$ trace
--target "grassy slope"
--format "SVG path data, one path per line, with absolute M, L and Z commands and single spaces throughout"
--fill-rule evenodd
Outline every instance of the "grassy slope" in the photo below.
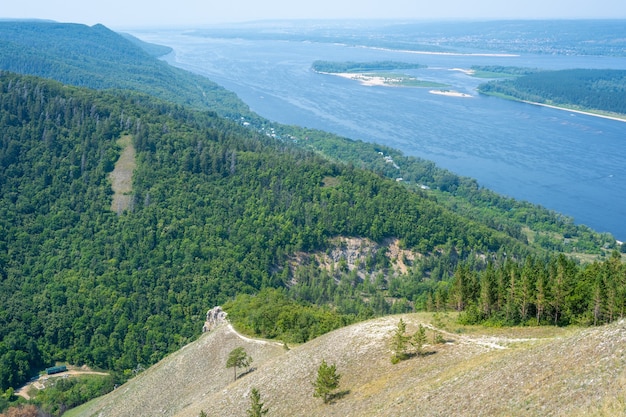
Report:
M 249 405 L 249 391 L 256 386 L 272 415 L 347 416 L 480 415 L 501 416 L 600 415 L 622 415 L 626 410 L 626 321 L 591 329 L 528 328 L 506 329 L 462 328 L 450 324 L 445 335 L 449 343 L 428 348 L 437 352 L 429 356 L 413 358 L 395 365 L 390 364 L 388 342 L 398 320 L 398 315 L 361 323 L 337 330 L 286 352 L 280 346 L 241 340 L 224 325 L 172 355 L 112 393 L 68 413 L 69 417 L 98 415 L 117 416 L 157 415 L 196 417 L 203 409 L 208 415 L 243 416 Z M 344 397 L 329 406 L 312 397 L 311 382 L 322 359 L 335 364 L 342 375 L 340 390 L 348 391 Z M 232 383 L 232 370 L 224 367 L 228 352 L 240 344 L 254 357 L 256 370 Z M 432 315 L 403 315 L 411 334 L 419 323 L 431 324 Z

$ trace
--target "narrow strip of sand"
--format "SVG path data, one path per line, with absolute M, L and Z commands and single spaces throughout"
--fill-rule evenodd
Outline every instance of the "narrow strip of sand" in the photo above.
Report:
M 429 93 L 437 95 L 441 95 L 453 97 L 469 98 L 473 96 L 472 95 L 452 90 L 430 90 Z
M 566 111 L 579 114 L 598 117 L 606 119 L 618 121 L 622 122 L 626 122 L 626 114 L 622 117 L 605 115 L 591 112 L 571 109 L 566 107 L 562 107 L 535 102 L 523 100 L 518 100 L 521 102 L 533 105 L 545 107 L 560 110 Z

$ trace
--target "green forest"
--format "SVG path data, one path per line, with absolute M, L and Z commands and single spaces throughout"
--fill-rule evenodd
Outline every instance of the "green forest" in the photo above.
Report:
M 405 246 L 428 252 L 451 240 L 465 250 L 495 251 L 503 245 L 523 251 L 524 244 L 504 234 L 456 215 L 420 193 L 407 193 L 404 187 L 371 172 L 328 161 L 311 153 L 287 146 L 208 113 L 199 113 L 133 93 L 113 94 L 62 86 L 53 82 L 4 74 L 1 79 L 2 169 L 1 224 L 3 235 L 0 269 L 2 277 L 3 355 L 13 365 L 2 368 L 3 389 L 23 381 L 31 370 L 57 359 L 121 371 L 134 368 L 139 363 L 151 363 L 197 334 L 197 319 L 205 309 L 239 293 L 252 293 L 263 287 L 282 287 L 290 278 L 281 266 L 288 254 L 324 248 L 327 238 L 340 235 L 366 237 L 376 241 L 392 236 L 400 238 Z M 115 141 L 121 134 L 132 134 L 139 162 L 134 181 L 133 211 L 119 216 L 109 210 L 111 191 L 107 178 L 120 152 Z
M 43 369 L 58 362 L 109 370 L 113 377 L 92 390 L 99 393 L 133 375 L 133 371 L 152 364 L 199 336 L 206 309 L 223 304 L 234 324 L 245 332 L 298 344 L 338 327 L 378 315 L 422 310 L 458 310 L 464 322 L 492 324 L 598 325 L 624 316 L 626 273 L 613 236 L 597 233 L 552 211 L 497 195 L 475 182 L 384 146 L 348 140 L 324 132 L 270 123 L 254 115 L 233 95 L 208 81 L 171 68 L 153 57 L 168 51 L 142 46 L 99 26 L 20 23 L 0 22 L 0 64 L 8 66 L 0 76 L 0 389 L 9 393 Z M 130 135 L 137 162 L 130 208 L 120 214 L 110 210 L 113 191 L 108 177 L 120 156 L 119 137 Z M 343 259 L 330 269 L 320 266 L 315 254 L 329 253 L 338 237 L 360 237 L 382 245 L 352 270 Z M 395 273 L 383 245 L 392 238 L 402 249 L 418 254 L 404 274 Z M 597 259 L 586 263 L 563 254 L 577 252 Z M 16 399 L 0 394 L 0 410 Z M 116 62 L 98 73 L 101 60 Z M 77 404 L 58 393 L 55 401 Z M 144 77 L 130 75 L 146 66 Z M 58 81 L 15 73 L 32 73 Z M 67 47 L 68 39 L 83 39 Z M 241 117 L 252 122 L 243 127 Z
M 509 80 L 492 81 L 478 87 L 481 93 L 499 95 L 516 99 L 559 106 L 565 106 L 580 110 L 593 110 L 618 114 L 626 114 L 626 71 L 622 70 L 594 69 L 571 69 L 555 71 L 539 71 Z
M 44 22 L 16 22 L 6 21 L 0 23 L 0 69 L 17 73 L 35 75 L 56 80 L 68 84 L 96 89 L 115 89 L 139 91 L 176 103 L 197 108 L 210 109 L 225 117 L 234 118 L 244 116 L 248 118 L 253 116 L 246 105 L 233 93 L 205 78 L 171 66 L 153 57 L 167 53 L 169 49 L 146 43 L 129 35 L 122 36 L 101 25 L 87 26 L 79 24 Z

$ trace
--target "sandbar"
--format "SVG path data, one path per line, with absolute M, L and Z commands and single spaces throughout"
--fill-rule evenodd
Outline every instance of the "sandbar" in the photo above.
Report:
M 451 68 L 450 71 L 456 71 L 461 72 L 467 75 L 471 76 L 475 74 L 476 72 L 475 70 L 471 69 L 455 68 Z
M 455 97 L 469 98 L 473 96 L 472 95 L 452 90 L 430 90 L 429 93 L 438 95 L 442 95 L 446 96 Z
M 321 74 L 338 76 L 340 77 L 358 81 L 363 85 L 368 86 L 396 86 L 402 80 L 395 78 L 389 77 L 385 77 L 360 73 L 340 73 L 318 72 Z

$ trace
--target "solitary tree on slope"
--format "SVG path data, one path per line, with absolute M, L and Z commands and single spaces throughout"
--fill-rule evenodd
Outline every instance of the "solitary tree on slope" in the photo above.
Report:
M 319 369 L 318 367 L 317 377 L 313 384 L 314 388 L 314 397 L 321 397 L 326 404 L 333 398 L 333 391 L 338 388 L 341 375 L 336 372 L 336 364 L 328 365 L 323 359 Z
M 261 400 L 260 393 L 257 388 L 252 388 L 250 397 L 251 403 L 250 407 L 247 411 L 247 417 L 261 417 L 269 412 L 268 408 L 263 408 L 264 404 Z
M 229 355 L 226 364 L 226 368 L 234 368 L 234 380 L 238 379 L 237 378 L 237 369 L 247 367 L 252 363 L 253 359 L 248 355 L 243 347 L 239 347 L 232 350 Z

